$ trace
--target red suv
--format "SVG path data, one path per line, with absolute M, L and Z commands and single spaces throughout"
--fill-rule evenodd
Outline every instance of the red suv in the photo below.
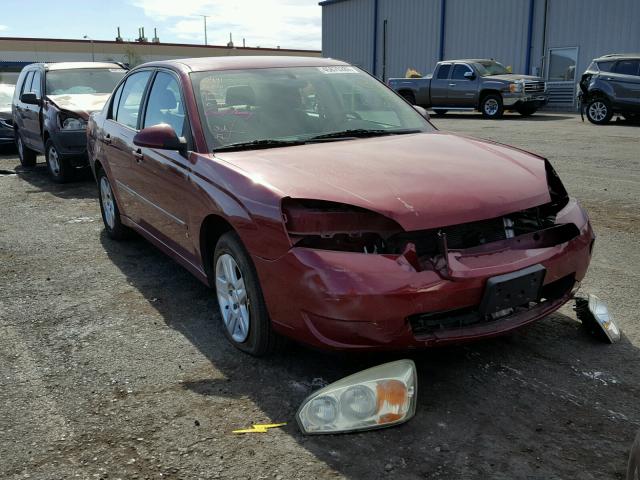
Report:
M 331 59 L 279 57 L 217 57 L 149 63 L 129 71 L 101 112 L 91 116 L 88 127 L 90 161 L 99 186 L 103 220 L 109 237 L 121 239 L 133 228 L 215 290 L 225 333 L 233 345 L 256 356 L 270 351 L 282 335 L 325 348 L 359 350 L 421 348 L 499 335 L 544 317 L 569 300 L 588 269 L 594 236 L 585 211 L 568 194 L 548 161 L 519 149 L 435 130 L 426 117 L 382 83 L 356 67 Z

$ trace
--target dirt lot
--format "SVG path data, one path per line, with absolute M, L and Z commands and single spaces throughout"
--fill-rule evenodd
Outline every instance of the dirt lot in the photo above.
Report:
M 483 121 L 476 115 L 454 115 L 434 120 L 438 127 L 529 148 L 550 158 L 571 192 L 588 208 L 598 237 L 594 259 L 582 291 L 596 293 L 610 302 L 625 336 L 615 347 L 598 343 L 583 332 L 570 306 L 525 330 L 499 340 L 412 355 L 419 369 L 418 413 L 411 422 L 394 429 L 344 436 L 302 437 L 293 416 L 300 402 L 315 388 L 356 371 L 403 355 L 351 356 L 324 354 L 298 346 L 269 359 L 255 359 L 236 352 L 223 337 L 212 293 L 174 263 L 141 239 L 115 244 L 103 234 L 95 187 L 91 180 L 63 186 L 51 184 L 42 165 L 33 171 L 21 171 L 14 153 L 0 155 L 0 301 L 0 478 L 68 479 L 217 478 L 278 479 L 301 478 L 465 478 L 590 479 L 623 478 L 628 449 L 640 424 L 640 292 L 640 126 L 614 125 L 598 128 L 569 115 L 546 113 L 526 119 L 511 115 L 502 121 Z M 232 435 L 231 430 L 248 426 L 253 422 L 289 422 L 287 427 L 264 434 Z

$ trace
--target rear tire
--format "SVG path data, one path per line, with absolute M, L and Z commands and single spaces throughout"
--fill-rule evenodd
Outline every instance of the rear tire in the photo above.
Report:
M 598 125 L 604 125 L 608 123 L 613 116 L 613 110 L 610 101 L 602 96 L 589 101 L 586 106 L 586 115 L 588 120 L 592 123 Z
M 401 91 L 400 94 L 404 99 L 412 105 L 416 105 L 416 101 L 414 93 L 410 91 Z
M 129 228 L 122 224 L 120 216 L 120 212 L 108 178 L 104 170 L 99 169 L 97 173 L 97 180 L 99 191 L 99 198 L 101 213 L 107 235 L 112 239 L 118 241 L 123 240 L 129 237 L 131 232 Z
M 74 172 L 67 158 L 60 154 L 53 142 L 49 139 L 46 143 L 45 148 L 45 154 L 48 171 L 52 179 L 57 183 L 66 183 L 73 179 Z
M 437 116 L 443 116 L 449 111 L 446 109 L 433 109 L 434 114 Z
M 22 167 L 27 168 L 31 168 L 35 167 L 37 159 L 37 153 L 26 146 L 23 141 L 21 133 L 18 131 L 15 132 L 16 138 L 16 146 L 18 153 L 20 161 Z
M 225 335 L 232 345 L 244 352 L 254 356 L 264 356 L 277 350 L 283 345 L 284 339 L 273 331 L 257 274 L 249 254 L 246 250 L 237 234 L 232 231 L 222 235 L 216 244 L 213 261 L 213 270 L 216 293 Z
M 480 106 L 480 110 L 482 114 L 485 118 L 492 119 L 498 119 L 502 117 L 504 112 L 503 101 L 501 95 L 497 94 L 488 94 L 483 97 Z

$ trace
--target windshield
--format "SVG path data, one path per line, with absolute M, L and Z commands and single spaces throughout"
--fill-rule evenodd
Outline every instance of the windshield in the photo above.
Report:
M 46 95 L 85 94 L 111 93 L 114 87 L 125 74 L 126 70 L 116 68 L 110 69 L 103 68 L 99 69 L 80 69 L 56 70 L 47 72 L 46 77 Z
M 361 70 L 351 66 L 327 66 L 319 67 L 275 68 L 226 71 L 195 72 L 191 76 L 201 120 L 210 150 L 253 142 L 265 146 L 279 146 L 287 142 L 292 143 L 323 139 L 327 141 L 354 136 L 369 136 L 420 132 L 434 129 L 419 113 L 393 92 Z
M 475 62 L 474 64 L 478 71 L 480 76 L 488 76 L 508 74 L 511 73 L 503 65 L 498 62 L 492 61 L 484 61 L 482 62 Z
M 12 102 L 13 92 L 14 94 L 15 85 L 9 84 L 0 83 L 0 107 L 10 106 Z

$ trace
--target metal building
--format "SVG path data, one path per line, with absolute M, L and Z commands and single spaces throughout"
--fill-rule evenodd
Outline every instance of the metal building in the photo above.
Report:
M 592 59 L 606 53 L 640 52 L 640 0 L 326 0 L 319 3 L 322 7 L 322 52 L 324 56 L 343 59 L 363 68 L 384 80 L 390 77 L 402 77 L 410 67 L 424 74 L 432 72 L 436 61 L 459 58 L 494 58 L 505 65 L 512 66 L 514 72 L 542 75 L 549 84 L 552 104 L 570 106 L 574 100 L 575 83 Z

